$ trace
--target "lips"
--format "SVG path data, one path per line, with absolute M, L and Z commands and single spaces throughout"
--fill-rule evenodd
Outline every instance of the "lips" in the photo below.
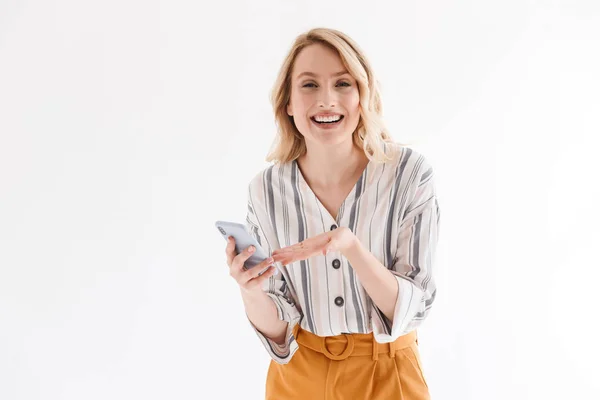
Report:
M 335 116 L 339 116 L 339 118 L 337 121 L 329 122 L 320 122 L 316 120 L 315 116 L 309 118 L 315 123 L 321 125 L 333 125 L 341 122 L 344 118 L 344 116 L 342 115 L 336 114 L 334 115 L 326 115 L 331 117 Z M 324 115 L 319 115 L 322 116 L 326 116 Z
M 333 130 L 331 131 L 337 130 L 338 127 L 342 124 L 344 120 L 344 116 L 340 116 L 339 120 L 335 122 L 318 122 L 312 117 L 310 118 L 312 123 L 314 124 L 316 128 L 322 131 L 328 131 Z

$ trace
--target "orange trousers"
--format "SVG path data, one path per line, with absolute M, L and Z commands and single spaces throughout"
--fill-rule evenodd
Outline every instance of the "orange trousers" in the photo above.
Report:
M 301 328 L 298 323 L 293 331 L 299 347 L 288 364 L 281 365 L 272 360 L 267 374 L 266 393 L 266 400 L 389 400 L 430 400 L 428 387 L 424 377 L 419 353 L 417 336 L 415 331 L 400 337 L 395 342 L 382 344 L 375 341 L 373 334 L 348 334 L 326 337 L 317 336 Z

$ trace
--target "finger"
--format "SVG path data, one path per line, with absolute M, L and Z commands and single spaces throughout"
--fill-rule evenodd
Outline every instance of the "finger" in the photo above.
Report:
M 254 246 L 249 246 L 240 253 L 234 257 L 231 266 L 231 271 L 232 269 L 231 275 L 234 276 L 240 275 L 241 273 L 245 272 L 244 267 L 244 263 L 254 252 Z
M 325 236 L 320 235 L 312 238 L 302 242 L 297 246 L 292 246 L 291 251 L 293 252 L 297 252 L 305 254 L 308 253 L 312 254 L 316 251 L 320 250 L 320 248 L 328 243 L 329 239 Z
M 277 249 L 273 251 L 272 255 L 279 254 L 286 254 L 300 252 L 306 249 L 308 247 L 303 243 L 299 243 L 294 245 L 283 248 Z
M 296 254 L 280 254 L 276 255 L 273 255 L 275 262 L 279 262 L 283 265 L 288 265 L 292 263 L 293 262 L 303 259 L 301 253 L 300 255 Z
M 258 264 L 254 267 L 244 272 L 242 277 L 243 283 L 247 282 L 258 277 L 261 271 L 265 271 L 268 267 L 274 263 L 274 258 L 270 257 Z
M 245 285 L 248 289 L 252 289 L 258 285 L 262 285 L 265 281 L 275 274 L 277 270 L 275 266 L 272 266 L 261 275 L 256 277 L 257 278 L 252 279 Z
M 296 251 L 299 250 L 303 249 L 310 246 L 310 244 L 315 240 L 312 238 L 308 239 L 306 239 L 293 245 L 288 247 L 288 249 Z
M 260 275 L 253 279 L 253 281 L 258 281 L 256 282 L 261 283 L 266 280 L 271 276 L 279 274 L 279 272 L 276 266 L 272 265 Z
M 273 257 L 274 262 L 280 262 L 282 265 L 286 265 L 287 264 L 286 260 L 290 259 L 290 255 L 286 254 L 280 254 L 282 253 L 276 254 L 273 251 L 272 259 Z
M 233 237 L 229 236 L 227 240 L 227 245 L 225 250 L 227 259 L 227 263 L 231 268 L 231 265 L 236 254 L 235 251 L 235 240 Z
M 331 251 L 335 250 L 336 242 L 331 236 L 323 246 L 322 249 L 322 254 L 325 255 Z
M 276 262 L 280 262 L 284 265 L 287 265 L 293 262 L 310 258 L 310 257 L 319 255 L 323 254 L 324 247 L 317 247 L 310 249 L 305 249 L 301 251 L 295 252 L 285 252 L 277 253 L 273 252 L 273 257 Z

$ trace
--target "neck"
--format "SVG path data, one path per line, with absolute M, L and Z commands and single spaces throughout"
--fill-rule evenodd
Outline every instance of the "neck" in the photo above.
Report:
M 304 178 L 313 186 L 325 188 L 340 186 L 344 186 L 353 180 L 359 171 L 363 171 L 369 161 L 363 150 L 354 145 L 353 140 L 348 141 L 334 146 L 314 146 L 307 143 L 307 149 L 306 153 L 298 158 L 298 163 L 302 170 Z

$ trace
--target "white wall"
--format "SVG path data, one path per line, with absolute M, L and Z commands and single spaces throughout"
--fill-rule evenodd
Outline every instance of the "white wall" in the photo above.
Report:
M 597 148 L 600 131 L 600 3 L 593 1 L 353 1 L 259 2 L 131 1 L 77 2 L 79 1 L 0 1 L 0 398 L 53 400 L 262 398 L 269 357 L 247 323 L 236 283 L 229 277 L 224 256 L 225 243 L 214 226 L 215 219 L 244 220 L 247 183 L 262 168 L 275 131 L 268 95 L 282 59 L 297 34 L 317 25 L 344 30 L 364 48 L 382 84 L 385 118 L 395 140 L 412 142 L 436 167 L 442 223 L 436 270 L 439 294 L 429 319 L 420 331 L 420 349 L 434 400 L 585 399 L 600 398 L 598 320 L 600 163 Z

